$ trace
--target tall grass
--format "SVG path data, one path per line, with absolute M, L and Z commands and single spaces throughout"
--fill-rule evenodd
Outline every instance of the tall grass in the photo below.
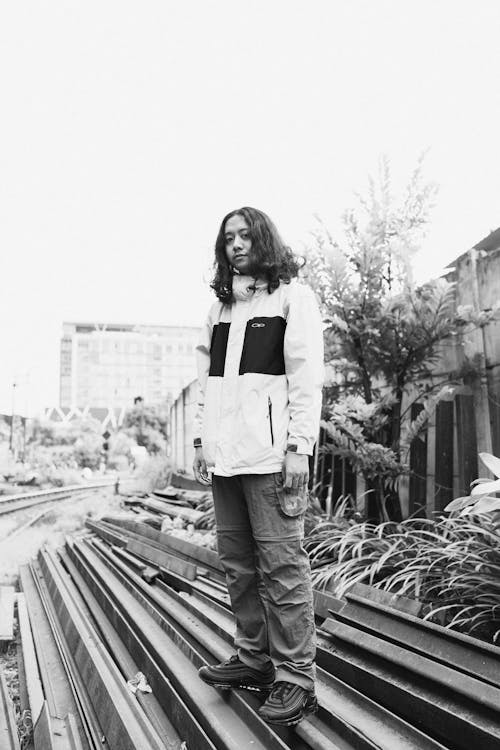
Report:
M 310 556 L 314 585 L 331 591 L 340 598 L 357 582 L 367 583 L 393 593 L 418 599 L 425 604 L 425 617 L 447 626 L 493 642 L 500 642 L 500 525 L 499 514 L 440 517 L 434 520 L 422 519 L 411 519 L 398 523 L 390 522 L 377 525 L 366 523 L 357 523 L 342 529 L 334 522 L 321 522 L 312 529 L 304 541 Z

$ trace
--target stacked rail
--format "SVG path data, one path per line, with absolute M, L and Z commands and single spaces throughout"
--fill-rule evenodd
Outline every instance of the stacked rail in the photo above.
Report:
M 347 750 L 358 748 L 365 750 L 436 750 L 445 746 L 344 681 L 323 665 L 318 668 L 319 713 L 304 720 L 295 728 L 273 728 L 260 720 L 257 710 L 264 697 L 248 691 L 219 692 L 201 681 L 196 672 L 201 665 L 227 659 L 233 650 L 234 624 L 216 554 L 127 518 L 109 519 L 88 523 L 92 535 L 70 540 L 58 554 L 43 550 L 36 561 L 22 570 L 22 583 L 26 596 L 40 666 L 44 712 L 34 717 L 36 748 L 76 747 L 84 749 L 102 747 L 103 736 L 109 748 L 147 748 L 154 747 L 231 750 L 246 748 L 273 750 Z M 152 691 L 132 693 L 126 683 L 141 671 Z
M 318 712 L 293 728 L 274 728 L 264 723 L 256 712 L 264 697 L 251 691 L 218 691 L 198 679 L 199 666 L 227 659 L 233 650 L 234 626 L 222 569 L 215 552 L 178 538 L 134 517 L 121 515 L 87 522 L 88 534 L 68 540 L 58 554 L 45 550 L 20 572 L 40 672 L 27 681 L 41 684 L 32 708 L 35 750 L 58 749 L 93 750 L 104 745 L 115 750 L 162 748 L 197 750 L 260 750 L 467 750 L 473 747 L 489 750 L 500 747 L 500 649 L 460 635 L 368 598 L 363 587 L 355 588 L 344 603 L 316 591 L 315 600 L 318 628 Z

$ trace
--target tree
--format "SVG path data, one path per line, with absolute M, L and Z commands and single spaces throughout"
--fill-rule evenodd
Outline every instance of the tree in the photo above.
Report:
M 156 454 L 165 450 L 167 442 L 168 414 L 165 407 L 153 405 L 146 405 L 141 401 L 125 413 L 123 427 L 126 434 L 133 438 L 139 446 L 144 446 L 149 454 Z
M 348 458 L 365 479 L 369 493 L 368 514 L 384 520 L 401 518 L 398 479 L 409 471 L 405 449 L 458 375 L 451 373 L 448 382 L 433 385 L 430 378 L 442 339 L 457 333 L 467 320 L 455 311 L 453 286 L 442 278 L 417 287 L 411 279 L 411 259 L 423 235 L 436 192 L 435 185 L 423 183 L 420 161 L 410 180 L 403 198 L 398 202 L 392 195 L 389 165 L 385 159 L 380 166 L 377 182 L 370 178 L 367 198 L 358 197 L 358 207 L 345 213 L 343 220 L 344 237 L 337 242 L 322 223 L 315 235 L 315 245 L 308 253 L 308 282 L 319 295 L 324 314 L 327 371 L 329 378 L 325 392 L 324 424 L 335 452 Z M 411 391 L 424 406 L 423 415 L 402 436 L 402 397 Z

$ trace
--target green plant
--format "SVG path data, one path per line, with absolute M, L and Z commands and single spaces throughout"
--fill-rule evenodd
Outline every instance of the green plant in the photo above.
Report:
M 142 464 L 137 474 L 137 484 L 144 492 L 151 492 L 157 489 L 164 489 L 170 482 L 172 472 L 172 468 L 170 460 L 163 456 L 154 456 Z
M 131 409 L 127 411 L 124 417 L 123 429 L 126 434 L 135 441 L 137 445 L 145 447 L 149 454 L 159 454 L 165 451 L 167 443 L 168 413 L 165 407 L 144 404 L 141 402 Z
M 445 510 L 449 512 L 458 512 L 462 515 L 468 515 L 472 513 L 489 513 L 495 511 L 500 511 L 500 498 L 493 495 L 500 492 L 500 459 L 488 453 L 480 453 L 479 456 L 484 465 L 493 473 L 496 479 L 492 481 L 487 478 L 479 478 L 472 483 L 472 489 L 469 496 L 457 498 L 447 505 Z
M 441 516 L 433 520 L 416 518 L 397 523 L 392 522 L 379 524 L 364 523 L 352 525 L 348 530 L 330 522 L 321 522 L 306 536 L 305 545 L 310 556 L 314 585 L 331 591 L 340 598 L 357 582 L 369 584 L 397 595 L 403 595 L 417 599 L 425 605 L 424 616 L 445 626 L 494 642 L 500 641 L 500 523 L 497 513 L 480 514 L 472 512 L 465 517 L 461 515 Z
M 485 324 L 472 307 L 455 309 L 454 286 L 441 278 L 417 287 L 411 279 L 410 263 L 428 222 L 436 187 L 422 182 L 421 163 L 416 169 L 401 200 L 393 196 L 388 162 L 383 161 L 377 181 L 370 180 L 367 197 L 359 199 L 358 207 L 344 214 L 343 236 L 337 241 L 322 223 L 315 234 L 315 246 L 308 251 L 307 280 L 319 296 L 326 325 L 325 344 L 327 378 L 323 425 L 329 437 L 328 449 L 348 459 L 363 476 L 368 490 L 368 517 L 378 521 L 400 520 L 402 516 L 398 493 L 400 476 L 409 473 L 408 454 L 411 441 L 422 429 L 441 398 L 450 394 L 450 388 L 457 380 L 457 373 L 451 373 L 445 382 L 434 386 L 431 379 L 433 369 L 440 356 L 440 345 L 443 340 L 462 331 L 465 326 Z M 405 393 L 424 406 L 418 420 L 407 428 L 407 417 L 402 406 Z

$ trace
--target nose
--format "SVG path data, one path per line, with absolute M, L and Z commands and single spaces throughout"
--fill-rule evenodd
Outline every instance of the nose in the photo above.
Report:
M 238 236 L 240 235 L 237 235 L 234 240 L 233 246 L 235 250 L 241 249 L 243 247 L 241 237 Z

